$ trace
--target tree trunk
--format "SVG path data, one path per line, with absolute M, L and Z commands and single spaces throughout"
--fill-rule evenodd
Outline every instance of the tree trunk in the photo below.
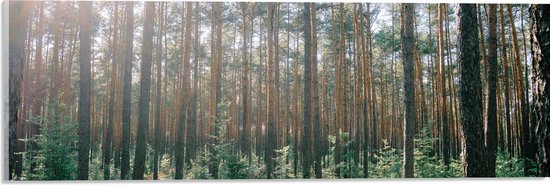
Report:
M 195 22 L 194 26 L 195 32 L 193 47 L 194 51 L 193 72 L 193 89 L 191 101 L 191 108 L 190 119 L 188 123 L 188 127 L 186 137 L 187 135 L 186 157 L 187 163 L 186 165 L 189 169 L 191 166 L 191 159 L 195 159 L 195 155 L 197 146 L 196 142 L 197 124 L 198 123 L 197 118 L 197 107 L 199 92 L 199 88 L 198 84 L 199 78 L 199 73 L 198 66 L 200 42 L 199 34 L 200 16 L 199 18 L 200 8 L 199 2 L 195 2 Z
M 91 80 L 91 67 L 90 63 L 91 53 L 92 12 L 92 2 L 80 2 L 79 13 L 79 20 L 81 31 L 79 35 L 80 45 L 80 85 L 80 93 L 78 113 L 79 129 L 78 127 L 79 141 L 79 158 L 78 162 L 79 176 L 79 180 L 88 180 L 89 157 L 90 149 L 90 110 Z
M 135 156 L 133 170 L 133 175 L 132 179 L 137 180 L 143 179 L 147 150 L 147 145 L 149 125 L 149 115 L 150 93 L 151 70 L 152 56 L 153 30 L 155 10 L 155 2 L 146 2 L 145 6 L 144 23 L 142 46 L 142 57 L 140 79 L 140 93 L 138 105 L 139 110 L 138 117 L 138 123 Z
M 497 41 L 496 24 L 497 18 L 496 14 L 497 10 L 497 6 L 494 4 L 489 4 L 488 7 L 488 24 L 489 32 L 488 39 L 487 76 L 487 89 L 488 93 L 487 104 L 487 113 L 485 123 L 485 144 L 487 155 L 487 176 L 491 177 L 495 177 L 496 158 L 497 146 L 497 109 L 496 95 L 497 77 L 498 72 L 497 59 Z
M 22 164 L 22 160 L 16 160 L 17 156 L 16 152 L 22 152 L 14 150 L 16 145 L 17 139 L 16 135 L 17 131 L 17 125 L 21 124 L 17 116 L 19 111 L 21 86 L 23 67 L 25 64 L 25 50 L 24 48 L 27 30 L 27 25 L 30 12 L 32 6 L 32 2 L 15 2 L 11 1 L 9 4 L 9 23 L 10 27 L 9 32 L 9 46 L 10 50 L 9 55 L 9 70 L 10 68 L 9 77 L 9 180 L 20 177 L 14 177 L 15 167 Z
M 370 4 L 367 4 L 367 16 L 363 16 L 363 6 L 360 2 L 359 7 L 360 22 L 361 28 L 360 30 L 361 34 L 361 42 L 363 42 L 361 49 L 363 53 L 363 79 L 362 83 L 363 89 L 363 108 L 362 112 L 363 118 L 363 146 L 362 150 L 363 154 L 363 177 L 368 179 L 368 172 L 369 174 L 368 168 L 369 158 L 368 154 L 369 146 L 369 125 L 370 121 L 368 112 L 370 109 L 370 103 L 367 101 L 370 101 L 369 90 L 368 92 L 369 84 L 368 77 L 370 65 L 369 67 L 369 53 L 368 55 L 367 50 L 369 42 L 366 41 L 362 33 L 363 33 L 364 17 L 366 17 L 368 23 L 370 20 L 370 14 L 369 10 Z M 367 34 L 370 34 L 370 26 L 367 26 L 366 30 Z
M 310 52 L 311 60 L 311 69 L 312 81 L 311 88 L 313 88 L 312 93 L 312 97 L 313 119 L 314 130 L 313 131 L 314 139 L 313 143 L 314 153 L 314 169 L 316 178 L 322 178 L 322 174 L 321 159 L 322 157 L 321 134 L 320 109 L 318 88 L 319 82 L 318 83 L 317 56 L 317 23 L 316 4 L 312 2 L 311 7 L 311 28 L 310 26 L 311 34 L 311 54 Z
M 402 6 L 401 35 L 401 42 L 404 61 L 404 78 L 405 100 L 404 98 L 405 106 L 405 120 L 403 133 L 405 134 L 404 139 L 403 177 L 408 178 L 414 178 L 414 155 L 413 157 L 414 150 L 415 116 L 415 108 L 414 75 L 415 66 L 414 65 L 414 35 L 414 4 L 404 3 Z
M 175 179 L 183 179 L 184 159 L 184 153 L 185 149 L 184 142 L 186 128 L 187 116 L 190 115 L 188 96 L 190 87 L 189 89 L 190 67 L 191 43 L 192 19 L 192 4 L 188 2 L 185 5 L 186 10 L 185 17 L 185 32 L 181 42 L 184 48 L 183 59 L 184 74 L 183 75 L 181 96 L 184 97 L 181 104 L 179 121 L 178 125 L 176 143 L 176 174 Z
M 443 148 L 442 146 L 443 162 L 447 169 L 450 163 L 449 154 L 449 149 L 450 145 L 449 138 L 449 125 L 447 115 L 448 115 L 446 107 L 447 98 L 446 94 L 445 83 L 445 67 L 444 63 L 445 59 L 444 53 L 443 28 L 444 9 L 444 4 L 439 4 L 438 9 L 438 27 L 439 55 L 439 89 L 440 89 L 439 93 L 439 97 L 441 112 L 440 110 L 441 115 L 442 133 L 442 142 Z
M 517 35 L 512 9 L 510 4 L 508 4 L 507 7 L 509 18 L 511 22 L 512 33 L 512 37 L 514 53 L 515 71 L 515 76 L 516 82 L 518 87 L 517 92 L 520 103 L 522 127 L 521 138 L 522 148 L 522 157 L 530 161 L 535 161 L 535 152 L 530 142 L 530 127 L 528 110 L 528 106 L 524 92 L 524 84 L 522 78 L 522 68 L 520 62 L 520 48 L 519 50 Z M 530 162 L 526 162 L 524 168 L 524 172 L 526 176 L 531 176 L 536 174 L 531 173 L 530 169 L 533 167 Z
M 293 70 L 294 77 L 293 86 L 293 102 L 294 100 L 293 108 L 294 112 L 293 121 L 293 125 L 292 130 L 294 138 L 292 139 L 294 140 L 293 149 L 294 154 L 293 169 L 294 176 L 296 177 L 298 172 L 298 161 L 300 156 L 299 155 L 298 149 L 299 139 L 298 123 L 300 118 L 299 117 L 298 102 L 299 100 L 298 95 L 299 97 L 299 76 L 298 72 L 299 68 L 299 62 L 298 58 L 299 48 L 298 50 L 299 42 L 299 32 L 297 29 L 295 38 L 296 42 L 294 50 L 294 61 L 295 61 L 293 65 L 294 69 Z M 297 25 L 299 22 L 299 17 L 298 17 L 295 22 Z
M 536 128 L 536 138 L 538 149 L 538 156 L 537 160 L 539 171 L 539 176 L 546 177 L 550 177 L 550 90 L 548 86 L 550 70 L 550 50 L 549 46 L 550 40 L 550 20 L 547 18 L 550 17 L 550 5 L 531 5 L 530 9 L 531 29 L 531 51 L 533 71 L 533 84 L 532 88 L 533 96 L 533 124 Z
M 125 35 L 126 37 L 124 43 L 125 47 L 124 54 L 125 52 L 124 73 L 123 86 L 122 109 L 122 139 L 121 143 L 122 147 L 121 156 L 121 179 L 129 179 L 129 164 L 130 156 L 129 152 L 130 148 L 131 130 L 131 103 L 132 81 L 132 71 L 133 55 L 134 13 L 134 2 L 126 2 L 126 13 Z
M 268 56 L 267 67 L 267 74 L 266 72 L 267 80 L 267 137 L 265 140 L 265 157 L 267 178 L 269 179 L 273 178 L 274 163 L 273 161 L 274 153 L 274 149 L 273 145 L 277 142 L 271 137 L 275 132 L 275 121 L 276 123 L 275 111 L 276 107 L 274 105 L 275 101 L 274 76 L 274 65 L 274 42 L 273 38 L 274 32 L 274 25 L 275 3 L 268 3 L 267 6 L 267 37 L 267 52 Z
M 157 58 L 156 87 L 156 94 L 154 118 L 154 143 L 153 148 L 154 146 L 153 167 L 153 179 L 158 181 L 159 154 L 160 152 L 160 138 L 161 132 L 160 134 L 161 114 L 161 100 L 162 78 L 162 61 L 163 57 L 162 50 L 162 38 L 164 31 L 164 7 L 163 3 L 159 3 L 159 19 L 158 23 L 160 29 L 157 38 L 157 49 L 156 54 Z
M 108 124 L 107 129 L 105 132 L 105 137 L 103 147 L 103 158 L 104 156 L 103 163 L 104 161 L 103 170 L 104 180 L 110 180 L 110 164 L 113 132 L 114 112 L 115 95 L 115 91 L 116 85 L 115 86 L 117 71 L 117 63 L 118 59 L 116 54 L 118 49 L 118 2 L 115 2 L 114 19 L 113 23 L 114 27 L 112 31 L 113 35 L 113 39 L 111 45 L 112 50 L 111 51 L 112 68 L 111 73 L 111 81 L 109 93 L 108 114 Z
M 248 140 L 250 132 L 248 129 L 248 120 L 250 115 L 248 110 L 249 105 L 248 98 L 248 80 L 249 72 L 250 70 L 248 62 L 248 21 L 248 3 L 244 2 L 240 4 L 242 12 L 243 18 L 242 28 L 243 48 L 242 47 L 243 53 L 243 62 L 242 87 L 242 98 L 243 110 L 242 125 L 243 131 L 240 138 L 241 142 L 241 152 L 249 157 L 249 153 L 250 148 L 249 147 Z
M 459 61 L 461 66 L 460 73 L 461 73 L 460 80 L 461 84 L 459 89 L 460 101 L 460 117 L 463 125 L 461 133 L 463 146 L 462 149 L 463 156 L 462 160 L 464 177 L 475 177 L 486 176 L 486 165 L 484 165 L 485 155 L 483 135 L 482 94 L 481 89 L 480 64 L 479 37 L 477 25 L 476 5 L 470 4 L 461 4 L 459 10 L 459 38 L 460 46 Z
M 512 128 L 511 130 L 512 125 L 510 115 L 510 92 L 509 87 L 510 89 L 509 77 L 508 64 L 506 48 L 506 42 L 504 22 L 505 22 L 503 11 L 504 11 L 502 5 L 500 5 L 500 20 L 501 18 L 500 25 L 501 36 L 502 52 L 502 62 L 503 66 L 504 90 L 505 112 L 504 111 L 506 121 L 507 131 L 506 135 L 509 137 L 507 138 L 508 144 L 508 150 L 510 158 L 513 154 L 512 141 Z
M 44 6 L 45 2 L 39 2 L 39 14 L 37 30 L 37 38 L 35 58 L 35 66 L 34 73 L 35 73 L 33 98 L 32 103 L 32 113 L 30 114 L 37 116 L 41 116 L 42 100 L 44 88 L 42 81 L 43 76 L 42 75 L 43 68 L 42 64 L 43 60 L 42 51 L 43 39 Z M 33 124 L 31 127 L 31 137 L 40 134 L 40 126 L 37 124 Z M 30 166 L 29 173 L 33 173 L 36 166 L 36 161 L 30 161 Z M 32 149 L 37 149 L 38 145 L 34 142 L 31 142 L 27 149 L 27 150 Z

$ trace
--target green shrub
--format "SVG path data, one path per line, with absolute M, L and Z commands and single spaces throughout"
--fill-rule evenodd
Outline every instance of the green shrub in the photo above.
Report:
M 423 134 L 421 134 L 419 139 L 415 139 L 414 163 L 415 167 L 414 169 L 416 178 L 437 178 L 462 177 L 462 169 L 460 161 L 451 159 L 450 163 L 448 168 L 446 169 L 443 163 L 442 159 L 438 159 L 435 155 L 435 151 L 432 147 L 431 143 L 438 140 L 434 139 L 428 138 L 426 134 L 426 130 L 422 130 Z
M 210 154 L 208 152 L 204 152 L 201 150 L 196 156 L 195 160 L 191 160 L 191 169 L 187 172 L 186 177 L 187 180 L 196 179 L 207 179 L 211 178 L 208 169 L 208 163 Z
M 28 161 L 32 161 L 36 163 L 36 168 L 33 174 L 29 172 L 28 179 L 33 180 L 71 180 L 76 179 L 78 170 L 77 165 L 77 157 L 78 153 L 77 148 L 77 143 L 78 139 L 77 132 L 77 127 L 78 123 L 69 116 L 58 116 L 53 110 L 46 117 L 34 117 L 30 119 L 32 123 L 40 125 L 40 130 L 41 134 L 35 136 L 28 141 L 35 141 L 38 147 L 39 148 L 29 148 L 28 152 L 34 156 Z
M 259 179 L 266 179 L 267 177 L 266 170 L 266 166 L 265 162 L 258 157 L 255 152 L 251 152 L 252 154 L 249 169 L 250 167 L 249 173 L 250 171 L 250 178 Z
M 289 154 L 292 153 L 291 147 L 292 146 L 288 145 L 279 150 L 275 150 L 277 154 L 277 156 L 275 159 L 275 163 L 277 164 L 274 171 L 275 177 L 283 179 L 294 178 L 294 176 L 292 172 L 293 168 L 292 164 L 290 160 Z
M 510 158 L 506 156 L 507 155 L 500 152 L 497 154 L 496 167 L 496 176 L 499 177 L 524 177 L 524 161 L 515 157 Z
M 369 176 L 373 178 L 400 178 L 402 175 L 402 166 L 403 168 L 402 159 L 402 153 L 396 151 L 396 149 L 390 147 L 387 140 L 383 140 L 384 148 L 380 149 L 378 153 L 373 154 L 373 157 L 376 162 L 375 164 L 369 164 Z

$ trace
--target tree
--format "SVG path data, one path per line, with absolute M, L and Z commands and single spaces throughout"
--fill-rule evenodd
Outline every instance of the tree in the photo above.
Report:
M 9 180 L 13 180 L 16 165 L 22 165 L 22 161 L 16 160 L 16 154 L 15 147 L 17 138 L 16 133 L 17 124 L 21 124 L 17 116 L 19 111 L 20 97 L 23 65 L 25 65 L 25 49 L 24 49 L 27 30 L 27 23 L 30 13 L 29 8 L 32 4 L 32 2 L 19 2 L 9 1 L 9 21 L 10 26 L 9 33 L 9 46 L 10 50 L 9 55 L 9 66 L 10 70 L 9 77 Z
M 535 153 L 533 150 L 532 144 L 530 142 L 530 127 L 528 109 L 528 105 L 524 91 L 524 84 L 522 78 L 522 70 L 520 62 L 520 50 L 518 44 L 517 34 L 512 9 L 510 4 L 507 5 L 508 16 L 510 20 L 511 24 L 510 26 L 512 31 L 512 41 L 513 45 L 515 69 L 514 70 L 515 73 L 514 78 L 516 82 L 518 98 L 520 103 L 521 115 L 521 120 L 522 124 L 521 129 L 521 142 L 522 146 L 521 149 L 522 157 L 531 161 L 535 161 Z M 532 167 L 530 163 L 526 161 L 524 168 L 524 173 L 527 175 L 535 175 L 530 172 L 530 170 Z
M 190 84 L 188 83 L 190 76 L 190 66 L 191 42 L 192 20 L 192 3 L 188 2 L 186 3 L 185 26 L 185 33 L 183 38 L 182 43 L 185 42 L 185 47 L 183 59 L 184 69 L 184 76 L 182 82 L 182 86 L 184 90 L 181 92 L 181 96 L 184 97 L 190 92 L 188 88 Z M 178 126 L 176 153 L 176 179 L 183 179 L 184 145 L 184 137 L 186 117 L 186 112 L 189 111 L 188 103 L 187 98 L 185 98 L 181 105 L 180 118 Z
M 406 178 L 414 178 L 414 158 L 413 154 L 414 150 L 415 116 L 415 101 L 414 78 L 414 73 L 415 69 L 414 62 L 414 53 L 413 55 L 415 41 L 414 34 L 414 4 L 406 3 L 402 4 L 401 29 L 401 41 L 403 56 L 404 69 L 405 109 L 405 120 L 403 133 L 405 134 L 404 141 L 403 176 Z
M 274 110 L 278 108 L 275 103 L 277 96 L 276 92 L 275 87 L 274 63 L 279 61 L 275 61 L 277 51 L 273 50 L 276 44 L 274 40 L 274 35 L 278 33 L 274 31 L 276 4 L 277 3 L 268 3 L 268 7 L 267 12 L 268 16 L 267 21 L 268 37 L 267 41 L 268 53 L 267 80 L 267 91 L 268 95 L 267 106 L 267 134 L 265 154 L 266 168 L 267 177 L 268 179 L 272 178 L 274 166 L 273 159 L 275 157 L 274 152 L 276 146 L 277 140 L 275 134 L 276 133 L 275 126 L 277 117 L 276 110 Z
M 44 25 L 44 2 L 39 2 L 39 14 L 37 30 L 37 38 L 35 58 L 35 69 L 34 92 L 33 94 L 34 98 L 32 104 L 33 104 L 32 113 L 34 115 L 41 115 L 42 101 L 42 94 L 44 90 L 44 86 L 42 84 L 43 78 L 42 74 L 43 66 L 42 68 L 43 56 L 42 52 Z M 31 135 L 40 135 L 40 128 L 38 124 L 31 125 Z M 29 172 L 33 174 L 36 164 L 34 161 L 31 161 Z M 38 147 L 35 142 L 31 142 L 28 148 L 34 149 Z
M 303 178 L 310 178 L 310 173 L 311 165 L 310 161 L 311 151 L 311 115 L 311 76 L 311 37 L 311 3 L 304 3 L 304 18 L 305 22 L 304 27 L 304 98 L 303 102 L 304 108 L 303 110 L 304 114 L 304 129 L 302 150 L 303 156 Z
M 110 165 L 111 155 L 112 141 L 114 121 L 114 116 L 115 92 L 116 84 L 115 86 L 117 71 L 117 63 L 118 59 L 116 50 L 118 50 L 118 30 L 117 32 L 118 24 L 118 2 L 115 2 L 114 19 L 113 38 L 111 47 L 113 48 L 112 51 L 111 61 L 112 63 L 111 77 L 111 81 L 109 93 L 109 100 L 108 111 L 109 109 L 108 118 L 108 127 L 105 133 L 105 137 L 103 146 L 104 164 L 104 180 L 110 180 Z
M 249 89 L 248 84 L 248 79 L 250 68 L 248 62 L 248 20 L 248 2 L 244 2 L 240 4 L 242 12 L 242 28 L 243 48 L 242 46 L 243 53 L 242 57 L 243 57 L 243 66 L 242 82 L 241 80 L 242 86 L 242 102 L 243 108 L 242 125 L 243 131 L 240 138 L 241 142 L 241 152 L 246 155 L 250 156 L 249 152 L 250 150 L 248 140 L 250 132 L 248 124 L 248 120 L 250 116 L 249 107 L 249 98 L 248 93 Z
M 496 92 L 497 80 L 498 69 L 497 62 L 497 42 L 496 23 L 497 15 L 496 17 L 497 7 L 495 4 L 489 4 L 488 7 L 488 26 L 489 30 L 488 41 L 487 72 L 487 88 L 488 92 L 487 107 L 487 113 L 485 123 L 485 143 L 487 154 L 487 176 L 491 177 L 495 177 L 495 170 L 497 139 L 497 104 L 496 99 L 497 90 Z
M 550 16 L 550 5 L 531 5 L 530 8 L 531 30 L 531 51 L 533 71 L 533 83 L 532 87 L 533 97 L 533 124 L 536 128 L 536 134 L 538 149 L 538 155 L 537 162 L 539 170 L 539 176 L 550 177 L 550 90 L 547 85 L 550 80 L 550 77 L 546 74 L 550 74 L 550 49 L 543 43 L 549 43 L 550 39 L 548 36 L 550 33 L 550 20 L 546 19 Z
M 506 48 L 506 40 L 504 22 L 505 22 L 504 17 L 503 11 L 503 7 L 504 6 L 500 5 L 500 11 L 499 13 L 501 21 L 500 22 L 501 35 L 502 51 L 503 76 L 504 80 L 504 92 L 505 110 L 504 115 L 505 113 L 505 118 L 507 127 L 507 131 L 506 135 L 509 137 L 507 138 L 508 144 L 508 151 L 510 155 L 510 159 L 513 154 L 512 139 L 512 125 L 510 115 L 510 92 L 509 87 L 510 89 L 509 76 L 509 72 Z
M 311 85 L 313 89 L 311 92 L 313 97 L 311 106 L 313 110 L 313 122 L 314 128 L 313 132 L 314 138 L 313 145 L 314 151 L 314 170 L 316 178 L 322 178 L 322 172 L 321 161 L 322 155 L 321 124 L 320 115 L 318 86 L 319 86 L 317 65 L 317 21 L 316 4 L 312 2 L 311 7 L 311 53 L 311 76 L 312 83 Z
M 143 179 L 145 164 L 149 125 L 149 112 L 150 94 L 151 68 L 152 58 L 153 28 L 155 13 L 155 2 L 146 2 L 145 5 L 144 24 L 142 46 L 142 55 L 140 79 L 140 95 L 138 105 L 139 111 L 138 128 L 137 133 L 133 175 L 132 179 L 137 180 Z
M 217 127 L 219 115 L 218 105 L 221 99 L 221 65 L 223 56 L 222 39 L 222 8 L 223 4 L 221 2 L 212 3 L 212 15 L 211 30 L 216 30 L 211 32 L 211 84 L 210 93 L 210 116 L 211 122 L 214 127 L 212 136 L 218 136 L 219 132 Z M 214 158 L 210 162 L 209 167 L 209 171 L 212 177 L 216 179 L 218 178 L 218 159 Z M 213 156 L 217 156 L 213 143 L 209 145 Z
M 486 160 L 484 145 L 483 123 L 482 99 L 480 69 L 480 61 L 479 36 L 477 28 L 477 21 L 476 6 L 472 4 L 460 4 L 459 13 L 459 62 L 461 67 L 460 72 L 460 86 L 459 90 L 460 100 L 460 117 L 462 124 L 461 137 L 463 145 L 462 158 L 464 176 L 469 177 L 475 177 L 486 176 L 486 166 L 483 161 Z
M 199 14 L 200 10 L 200 6 L 198 2 L 196 2 L 195 5 L 196 6 L 195 11 L 195 23 L 194 25 L 195 33 L 193 46 L 194 52 L 193 77 L 193 91 L 191 101 L 191 113 L 189 122 L 189 126 L 187 130 L 187 147 L 186 154 L 188 162 L 187 163 L 189 167 L 191 165 L 190 160 L 195 158 L 196 142 L 196 136 L 197 130 L 196 132 L 197 124 L 197 100 L 199 95 L 198 92 L 199 73 L 198 71 L 199 49 L 200 48 L 199 35 L 200 16 Z
M 122 108 L 122 137 L 121 143 L 122 147 L 121 156 L 121 179 L 129 179 L 129 164 L 130 156 L 129 152 L 130 148 L 131 118 L 131 108 L 132 76 L 133 50 L 134 16 L 134 2 L 128 1 L 126 4 L 125 12 L 126 16 L 125 31 L 125 37 L 124 42 L 125 46 L 124 53 L 125 53 L 123 85 Z
M 369 55 L 367 52 L 367 48 L 369 48 L 369 42 L 365 40 L 363 34 L 361 34 L 361 41 L 366 43 L 362 46 L 363 57 L 364 61 L 363 68 L 363 97 L 364 95 L 363 102 L 363 145 L 363 177 L 368 178 L 369 171 L 368 170 L 369 157 L 368 153 L 369 147 L 369 126 L 370 120 L 368 112 L 370 109 L 370 103 L 369 88 L 369 82 L 368 78 L 370 66 L 367 64 L 370 64 Z M 362 3 L 360 3 L 359 6 L 360 21 L 360 25 L 364 25 L 364 17 L 366 17 L 366 22 L 369 23 L 370 21 L 370 4 L 367 4 L 367 16 L 363 16 L 363 7 Z M 368 24 L 366 30 L 368 37 L 371 31 Z M 362 28 L 360 32 L 363 33 Z M 363 28 L 363 26 L 360 27 Z
M 163 3 L 160 3 L 159 10 L 159 30 L 157 38 L 157 50 L 156 54 L 157 58 L 156 87 L 156 102 L 154 110 L 155 110 L 154 115 L 155 120 L 154 125 L 154 141 L 153 172 L 153 179 L 158 181 L 158 166 L 159 166 L 158 162 L 160 150 L 160 143 L 161 145 L 160 136 L 160 121 L 161 104 L 162 70 L 162 61 L 163 57 L 162 50 L 162 39 L 164 28 L 164 17 L 163 12 L 165 11 Z
M 447 115 L 448 115 L 446 107 L 447 107 L 446 103 L 447 99 L 445 86 L 445 67 L 444 63 L 445 59 L 444 53 L 443 28 L 444 9 L 444 4 L 438 4 L 438 38 L 439 43 L 438 44 L 439 52 L 438 56 L 439 60 L 439 89 L 440 87 L 439 93 L 439 97 L 441 112 L 440 110 L 441 118 L 442 130 L 443 160 L 444 164 L 447 168 L 450 162 L 449 157 L 449 149 L 450 145 L 449 138 L 449 125 Z
M 92 20 L 92 2 L 80 2 L 79 14 L 80 32 L 79 36 L 80 44 L 80 91 L 79 108 L 78 117 L 79 125 L 78 129 L 79 139 L 79 158 L 78 162 L 79 176 L 79 180 L 88 180 L 89 157 L 90 147 L 90 105 L 91 83 L 91 66 L 90 62 L 91 54 L 91 36 L 92 26 L 91 28 Z

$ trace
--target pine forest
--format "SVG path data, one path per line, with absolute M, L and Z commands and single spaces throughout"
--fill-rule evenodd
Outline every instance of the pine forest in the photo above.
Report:
M 254 179 L 415 178 L 500 177 L 550 177 L 550 4 L 469 4 L 297 2 L 79 1 L 9 1 L 9 61 L 5 63 L 9 72 L 9 97 L 6 101 L 8 149 L 4 151 L 9 167 L 9 180 L 93 180 Z

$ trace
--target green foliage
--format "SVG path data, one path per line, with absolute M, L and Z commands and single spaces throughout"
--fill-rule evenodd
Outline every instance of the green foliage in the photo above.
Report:
M 187 174 L 187 179 L 207 179 L 211 178 L 208 169 L 208 165 L 214 163 L 218 166 L 218 175 L 220 179 L 245 179 L 250 177 L 253 173 L 246 159 L 232 152 L 232 147 L 234 144 L 232 140 L 228 140 L 226 135 L 227 131 L 227 124 L 230 119 L 219 115 L 217 123 L 215 126 L 217 130 L 217 135 L 210 136 L 214 141 L 213 148 L 212 146 L 213 152 L 205 151 L 198 154 L 196 160 L 191 160 L 191 168 Z M 218 106 L 218 111 L 222 111 L 226 109 L 229 104 L 225 102 L 221 102 Z
M 496 167 L 496 177 L 524 177 L 524 160 L 516 157 L 512 157 L 510 158 L 506 156 L 507 155 L 500 152 L 497 154 Z
M 354 150 L 349 148 L 352 144 L 352 141 L 349 140 L 349 135 L 347 132 L 343 132 L 340 136 L 341 141 L 344 141 L 343 147 L 347 149 L 348 150 L 342 151 L 344 152 L 340 162 L 341 163 L 337 165 L 337 168 L 340 168 L 340 178 L 345 177 L 349 177 L 353 178 L 362 176 L 362 169 L 360 169 L 359 164 L 353 161 L 354 155 L 353 157 L 354 151 Z
M 266 179 L 267 177 L 266 170 L 266 166 L 265 162 L 258 157 L 255 152 L 252 152 L 251 160 L 249 164 L 250 164 L 249 169 L 250 167 L 249 173 L 250 171 L 250 178 L 259 179 Z
M 33 180 L 71 180 L 76 179 L 78 170 L 77 165 L 77 154 L 78 156 L 77 145 L 78 138 L 77 133 L 77 121 L 72 120 L 70 116 L 59 116 L 53 111 L 49 111 L 48 115 L 43 117 L 38 116 L 32 117 L 30 121 L 35 124 L 39 124 L 40 128 L 41 134 L 33 137 L 28 141 L 35 141 L 39 148 L 29 148 L 28 152 L 34 157 L 27 161 L 32 161 L 36 163 L 36 168 L 34 173 L 28 173 L 28 179 Z
M 336 169 L 336 165 L 332 164 L 334 163 L 334 157 L 333 159 L 335 148 L 336 136 L 330 135 L 327 138 L 330 146 L 331 146 L 328 152 L 328 161 L 327 159 L 328 167 L 326 168 L 322 168 L 322 174 L 324 179 L 335 179 L 337 178 L 335 173 Z
M 103 168 L 102 166 L 103 162 L 103 155 L 101 150 L 100 149 L 99 145 L 92 144 L 90 146 L 92 154 L 92 158 L 90 159 L 89 170 L 89 178 L 92 180 L 102 180 L 104 179 Z
M 207 165 L 208 163 L 210 154 L 206 151 L 207 152 L 203 152 L 202 149 L 196 156 L 195 160 L 191 160 L 191 169 L 187 172 L 186 177 L 187 180 L 196 179 L 208 179 L 211 177 L 210 176 Z
M 220 166 L 222 170 L 220 170 L 220 178 L 227 179 L 245 179 L 249 178 L 250 174 L 248 164 L 245 158 L 241 158 L 239 155 L 231 154 L 233 155 L 229 155 L 225 156 L 220 164 Z
M 175 168 L 171 165 L 170 161 L 170 157 L 169 154 L 165 153 L 166 154 L 163 154 L 159 160 L 159 179 L 168 179 L 169 177 L 173 177 L 175 174 Z
M 396 151 L 396 149 L 390 147 L 387 140 L 383 140 L 384 147 L 377 152 L 373 154 L 373 158 L 377 162 L 369 166 L 369 173 L 370 177 L 375 178 L 400 178 L 402 175 L 402 166 L 403 168 L 402 159 L 402 153 Z
M 218 116 L 218 122 L 215 126 L 217 127 L 218 131 L 218 136 L 211 136 L 215 139 L 216 143 L 214 147 L 217 155 L 212 157 L 219 161 L 219 179 L 244 179 L 248 178 L 249 174 L 248 164 L 245 159 L 241 158 L 239 155 L 232 153 L 232 147 L 234 144 L 234 140 L 228 140 L 228 137 L 226 136 L 227 130 L 227 124 L 230 119 L 223 116 Z M 222 102 L 218 105 L 219 111 L 227 110 L 230 102 Z
M 292 149 L 291 145 L 288 145 L 279 150 L 275 150 L 277 154 L 275 159 L 275 163 L 277 164 L 274 171 L 275 177 L 283 179 L 295 178 L 292 172 L 293 168 L 292 164 L 290 160 L 289 154 L 292 153 Z
M 439 178 L 458 177 L 462 177 L 462 170 L 460 161 L 452 160 L 451 163 L 447 169 L 443 164 L 442 159 L 438 159 L 435 155 L 435 151 L 432 147 L 431 143 L 437 141 L 437 139 L 432 139 L 427 137 L 427 130 L 423 129 L 421 134 L 420 139 L 415 139 L 414 164 L 415 177 L 420 178 Z

